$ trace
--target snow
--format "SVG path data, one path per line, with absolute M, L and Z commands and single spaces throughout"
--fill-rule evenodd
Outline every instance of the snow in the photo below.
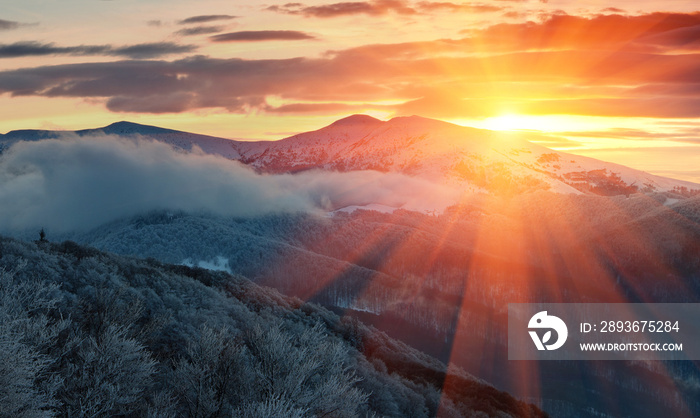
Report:
M 527 141 L 525 135 L 464 127 L 417 116 L 395 118 L 385 122 L 362 115 L 354 115 L 315 131 L 303 133 L 277 141 L 237 143 L 236 148 L 244 161 L 262 171 L 273 173 L 294 172 L 314 168 L 343 171 L 372 169 L 387 172 L 399 172 L 459 187 L 463 192 L 488 191 L 470 181 L 473 174 L 486 170 L 486 178 L 492 172 L 518 179 L 532 178 L 549 185 L 551 191 L 559 193 L 582 193 L 570 184 L 577 175 L 600 171 L 606 176 L 618 175 L 625 184 L 652 191 L 668 191 L 676 187 L 700 188 L 700 185 L 653 175 L 627 167 L 594 159 L 552 150 Z M 551 161 L 546 161 L 548 156 L 554 156 Z
M 229 259 L 222 256 L 217 256 L 213 259 L 208 261 L 202 260 L 194 262 L 189 258 L 184 260 L 179 264 L 191 267 L 198 267 L 214 271 L 222 271 L 232 273 L 229 263 Z
M 379 204 L 370 204 L 366 205 L 352 205 L 341 208 L 336 210 L 330 213 L 351 213 L 357 210 L 366 210 L 375 211 L 383 213 L 392 213 L 399 208 L 397 208 L 385 205 Z

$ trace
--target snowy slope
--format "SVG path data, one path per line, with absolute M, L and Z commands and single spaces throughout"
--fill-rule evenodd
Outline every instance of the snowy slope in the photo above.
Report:
M 542 188 L 560 192 L 595 192 L 605 194 L 618 194 L 639 191 L 667 191 L 677 187 L 700 188 L 697 184 L 662 177 L 616 164 L 556 151 L 531 143 L 518 134 L 469 128 L 416 116 L 395 118 L 385 122 L 363 115 L 353 115 L 319 130 L 300 134 L 278 141 L 237 143 L 237 149 L 243 161 L 264 172 L 292 172 L 313 168 L 344 171 L 368 169 L 416 175 L 469 189 L 523 191 Z

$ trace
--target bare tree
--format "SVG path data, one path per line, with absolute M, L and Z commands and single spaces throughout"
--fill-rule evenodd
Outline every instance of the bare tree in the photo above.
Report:
M 299 333 L 285 332 L 279 325 L 265 328 L 256 325 L 248 334 L 246 340 L 248 347 L 257 361 L 254 366 L 262 401 L 290 399 L 298 410 L 307 411 L 316 416 L 354 416 L 358 407 L 367 401 L 367 395 L 354 386 L 359 380 L 347 363 L 348 353 L 340 342 L 333 341 L 322 333 L 322 326 L 317 324 L 313 327 L 306 327 Z
M 20 264 L 15 271 L 0 270 L 0 354 L 0 416 L 15 417 L 41 417 L 53 415 L 54 395 L 58 382 L 48 372 L 51 362 L 45 351 L 53 343 L 58 333 L 67 326 L 67 321 L 51 322 L 43 312 L 55 305 L 55 300 L 50 296 L 57 286 L 34 280 L 15 280 L 16 271 L 24 266 Z
M 152 383 L 151 377 L 154 372 L 155 363 L 142 345 L 126 336 L 127 331 L 121 327 L 109 326 L 97 338 L 91 337 L 78 341 L 70 354 L 70 361 L 65 370 L 65 383 L 60 393 L 65 409 L 65 415 L 73 417 L 96 417 L 133 414 L 146 409 L 146 397 Z
M 215 330 L 204 325 L 200 331 L 199 339 L 189 344 L 186 350 L 186 356 L 176 362 L 173 374 L 173 385 L 176 395 L 184 405 L 190 417 L 203 418 L 226 416 L 230 416 L 233 402 L 240 401 L 245 389 L 251 382 L 245 382 L 245 357 L 242 347 L 236 343 L 232 335 L 225 329 Z

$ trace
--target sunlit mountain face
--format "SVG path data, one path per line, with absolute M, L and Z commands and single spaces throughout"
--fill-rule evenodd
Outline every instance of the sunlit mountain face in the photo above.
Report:
M 674 303 L 699 302 L 700 256 L 700 14 L 696 2 L 529 0 L 485 2 L 378 0 L 339 2 L 319 0 L 257 4 L 235 0 L 91 2 L 26 0 L 0 10 L 0 229 L 0 233 L 33 242 L 27 248 L 45 251 L 52 242 L 69 240 L 110 252 L 190 266 L 223 271 L 237 278 L 216 291 L 231 292 L 243 278 L 333 310 L 346 321 L 359 320 L 445 363 L 409 376 L 406 365 L 385 353 L 387 344 L 352 342 L 381 374 L 400 376 L 417 387 L 428 381 L 425 415 L 482 414 L 538 415 L 615 417 L 700 416 L 700 372 L 695 362 L 508 361 L 507 352 L 507 305 L 515 302 Z M 25 254 L 27 260 L 0 258 L 5 266 L 31 264 L 35 253 L 9 241 L 13 254 Z M 535 407 L 498 393 L 465 384 L 467 373 Z M 255 400 L 260 408 L 292 405 L 277 394 Z M 366 412 L 401 393 L 369 395 Z M 262 316 L 277 303 L 259 303 L 253 309 Z M 73 314 L 56 310 L 48 317 L 63 318 Z M 83 253 L 70 243 L 57 248 Z

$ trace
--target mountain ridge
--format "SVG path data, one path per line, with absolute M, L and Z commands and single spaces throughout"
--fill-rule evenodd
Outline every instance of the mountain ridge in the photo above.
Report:
M 274 141 L 242 141 L 192 133 L 125 121 L 116 122 L 101 128 L 72 131 L 16 130 L 0 136 L 0 151 L 19 141 L 58 138 L 64 135 L 86 136 L 91 135 L 144 136 L 189 152 L 197 148 L 208 154 L 218 155 L 247 164 L 259 172 L 273 174 L 294 173 L 312 169 L 339 171 L 372 170 L 383 172 L 395 172 L 440 182 L 467 192 L 517 193 L 541 189 L 564 193 L 627 194 L 638 192 L 678 191 L 688 193 L 700 190 L 700 184 L 662 177 L 617 164 L 553 150 L 529 141 L 527 133 L 510 133 L 467 127 L 419 116 L 402 116 L 383 121 L 367 115 L 355 114 L 338 120 L 317 130 L 304 132 Z

